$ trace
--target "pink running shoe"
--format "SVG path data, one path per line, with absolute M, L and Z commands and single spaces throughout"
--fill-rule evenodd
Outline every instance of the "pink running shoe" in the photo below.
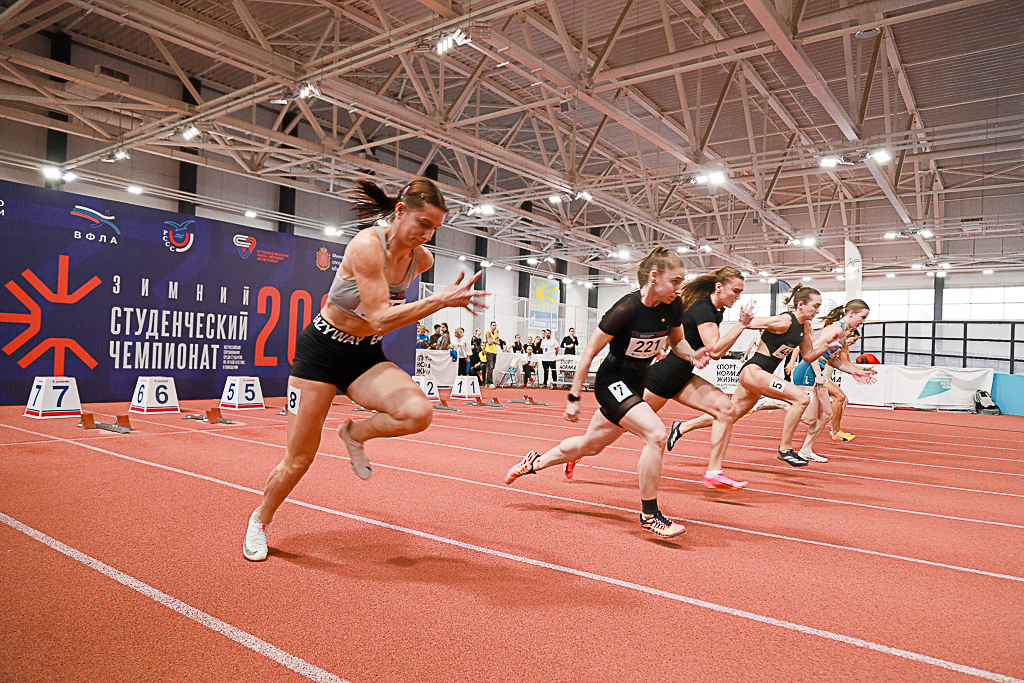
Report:
M 713 476 L 704 475 L 703 479 L 703 483 L 706 488 L 713 489 L 737 490 L 745 488 L 749 483 L 745 481 L 736 481 L 721 473 Z
M 574 469 L 577 464 L 580 460 L 576 460 L 565 463 L 564 470 L 565 475 L 567 479 L 573 479 Z
M 535 474 L 534 467 L 541 454 L 535 450 L 531 450 L 523 459 L 522 461 L 508 470 L 505 479 L 506 484 L 511 485 L 517 479 L 522 476 L 530 474 Z

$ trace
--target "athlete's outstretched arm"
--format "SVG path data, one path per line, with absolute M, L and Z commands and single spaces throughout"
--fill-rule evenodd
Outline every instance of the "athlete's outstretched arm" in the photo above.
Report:
M 790 328 L 791 320 L 789 316 L 784 313 L 775 316 L 767 317 L 753 317 L 748 325 L 750 329 L 766 330 L 773 333 L 780 334 L 784 333 Z
M 710 358 L 716 360 L 720 359 L 728 353 L 739 337 L 753 319 L 753 308 L 756 302 L 750 301 L 746 307 L 741 308 L 739 316 L 739 322 L 731 327 L 723 337 L 720 333 L 719 326 L 713 322 L 701 323 L 698 327 L 698 331 Z
M 669 343 L 674 353 L 680 357 L 692 363 L 695 367 L 702 368 L 706 366 L 709 359 L 709 355 L 706 348 L 702 348 L 698 351 L 694 351 L 684 337 L 681 326 L 671 327 L 669 333 Z
M 826 352 L 833 341 L 843 333 L 837 322 L 824 328 L 819 334 L 819 343 L 815 345 L 813 339 L 813 332 L 809 321 L 804 323 L 805 331 L 803 339 L 800 346 L 802 356 L 805 362 L 812 364 L 820 358 Z
M 568 394 L 579 396 L 593 360 L 608 343 L 612 340 L 613 336 L 608 334 L 597 328 L 593 332 L 583 353 L 580 357 Z M 578 420 L 580 409 L 579 402 L 566 401 L 565 416 L 569 421 L 574 422 Z

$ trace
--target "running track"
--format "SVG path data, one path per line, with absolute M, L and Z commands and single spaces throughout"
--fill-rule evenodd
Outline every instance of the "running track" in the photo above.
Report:
M 737 424 L 725 471 L 752 484 L 745 492 L 708 491 L 699 484 L 708 451 L 707 432 L 687 435 L 667 457 L 659 500 L 664 511 L 687 525 L 687 534 L 667 542 L 639 530 L 635 466 L 639 441 L 630 435 L 578 468 L 572 483 L 554 468 L 505 488 L 502 474 L 530 448 L 542 450 L 583 428 L 561 418 L 563 392 L 533 392 L 550 407 L 460 408 L 458 413 L 436 412 L 431 429 L 411 437 L 368 444 L 375 475 L 366 483 L 354 477 L 334 430 L 344 418 L 366 416 L 340 396 L 327 421 L 320 456 L 271 526 L 269 560 L 256 564 L 243 560 L 240 542 L 266 476 L 283 454 L 284 420 L 273 409 L 232 414 L 242 425 L 208 425 L 171 416 L 134 416 L 131 435 L 80 431 L 70 419 L 39 421 L 21 417 L 22 408 L 0 408 L 0 680 L 5 681 L 636 681 L 678 680 L 865 681 L 1024 680 L 1024 418 L 850 409 L 843 426 L 860 436 L 852 444 L 821 443 L 830 463 L 794 469 L 774 459 L 782 413 L 757 413 Z M 107 420 L 126 404 L 85 406 Z M 661 414 L 667 420 L 694 415 L 674 404 Z M 587 393 L 582 424 L 596 407 Z M 487 393 L 507 400 L 520 394 L 502 390 Z M 214 402 L 185 402 L 187 408 L 205 408 Z

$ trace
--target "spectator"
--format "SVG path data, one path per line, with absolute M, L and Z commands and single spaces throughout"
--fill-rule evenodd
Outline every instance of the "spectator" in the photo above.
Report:
M 511 350 L 514 353 L 524 353 L 524 349 L 521 340 L 521 335 L 517 334 L 515 337 Z
M 486 333 L 484 339 L 484 350 L 487 360 L 485 376 L 487 382 L 481 381 L 489 388 L 495 388 L 493 381 L 493 372 L 499 348 L 498 344 L 499 334 L 496 322 L 492 321 L 489 329 Z
M 486 354 L 483 352 L 477 352 L 472 355 L 473 360 L 468 369 L 468 374 L 477 377 L 481 385 L 483 385 L 484 377 L 484 373 L 486 372 L 487 362 Z
M 417 325 L 416 349 L 429 349 L 429 339 L 426 327 L 422 325 Z
M 469 341 L 464 335 L 464 331 L 462 327 L 455 329 L 455 339 L 453 345 L 457 355 L 458 363 L 458 376 L 467 376 L 468 362 L 471 353 Z
M 534 339 L 532 346 L 535 354 L 539 355 L 542 354 L 542 336 L 538 334 Z
M 531 335 L 527 337 L 526 345 L 532 348 L 534 344 L 534 339 Z
M 429 341 L 429 345 L 431 349 L 436 349 L 438 340 L 441 336 L 441 324 L 434 324 L 434 334 L 430 336 Z
M 440 323 L 440 335 L 436 342 L 435 347 L 438 350 L 450 350 L 452 346 L 449 330 L 447 323 Z
M 471 340 L 471 348 L 474 356 L 483 350 L 483 346 L 482 331 L 480 328 L 477 328 L 474 335 Z
M 523 386 L 525 387 L 534 381 L 534 374 L 536 373 L 537 363 L 536 359 L 533 354 L 533 350 L 532 346 L 526 346 L 526 354 L 521 363 L 523 374 Z
M 564 355 L 575 355 L 579 344 L 579 342 L 575 335 L 575 328 L 570 328 L 566 337 L 564 337 L 561 343 L 561 347 L 564 349 Z
M 551 330 L 544 330 L 541 343 L 542 353 L 542 364 L 544 372 L 544 377 L 543 384 L 549 388 L 554 388 L 557 378 L 556 359 L 559 348 L 558 344 L 551 336 Z M 551 380 L 549 384 L 549 371 L 551 376 Z

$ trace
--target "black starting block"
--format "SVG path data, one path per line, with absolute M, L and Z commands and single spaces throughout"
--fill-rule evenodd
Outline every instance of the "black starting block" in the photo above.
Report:
M 95 421 L 93 414 L 89 413 L 82 413 L 78 427 L 88 430 L 91 429 L 101 429 L 118 433 L 126 434 L 131 432 L 131 427 L 128 415 L 119 415 L 115 417 L 115 423 L 111 424 L 98 422 Z
M 529 405 L 542 406 L 546 406 L 550 404 L 544 402 L 536 402 L 532 397 L 528 395 L 524 395 L 523 400 L 509 400 L 508 403 L 524 404 Z

